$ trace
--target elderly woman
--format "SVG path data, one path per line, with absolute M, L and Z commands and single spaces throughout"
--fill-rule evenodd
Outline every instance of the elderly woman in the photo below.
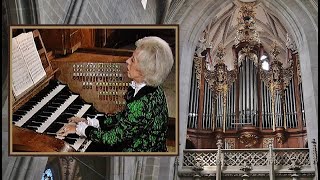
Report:
M 64 136 L 70 133 L 75 133 L 81 136 L 85 136 L 94 142 L 106 145 L 105 147 L 114 147 L 113 151 L 138 152 L 163 152 L 167 151 L 166 144 L 166 140 L 168 116 L 168 112 L 165 94 L 163 90 L 160 86 L 166 78 L 172 68 L 173 62 L 173 57 L 172 52 L 167 42 L 158 37 L 146 37 L 136 41 L 136 48 L 132 56 L 126 61 L 128 77 L 132 79 L 126 97 L 126 106 L 123 111 L 112 116 L 105 116 L 97 119 L 73 117 L 69 119 L 70 124 L 66 125 L 64 129 L 59 134 Z

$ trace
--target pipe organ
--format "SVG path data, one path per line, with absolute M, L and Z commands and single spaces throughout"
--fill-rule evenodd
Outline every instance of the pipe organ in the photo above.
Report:
M 295 79 L 299 77 L 299 69 L 293 69 L 292 65 L 286 69 L 283 68 L 281 62 L 275 60 L 271 65 L 269 71 L 263 70 L 261 64 L 248 57 L 242 60 L 236 70 L 228 71 L 223 63 L 217 64 L 214 71 L 209 71 L 202 66 L 198 67 L 195 62 L 194 64 L 190 96 L 188 126 L 189 138 L 196 137 L 195 129 L 205 132 L 211 132 L 210 136 L 214 137 L 221 136 L 230 140 L 233 136 L 235 142 L 239 139 L 241 133 L 254 135 L 260 140 L 255 144 L 249 147 L 263 147 L 263 139 L 280 137 L 285 140 L 282 144 L 278 144 L 277 147 L 295 147 L 298 145 L 290 142 L 290 136 L 294 141 L 305 138 L 305 126 L 306 126 L 304 113 L 303 96 L 301 87 L 301 83 L 295 83 Z M 215 142 L 209 142 L 207 143 L 200 143 L 204 146 L 199 148 L 210 148 L 215 147 Z M 194 60 L 199 64 L 205 60 L 195 56 Z M 240 141 L 236 144 L 235 148 L 245 147 L 245 144 L 241 144 Z M 199 103 L 200 98 L 200 94 L 204 94 L 202 104 Z M 200 68 L 203 71 L 195 70 Z M 205 82 L 202 86 L 200 82 Z M 201 128 L 198 124 L 202 124 Z M 296 104 L 299 104 L 299 109 Z
M 192 73 L 190 97 L 188 127 L 188 140 L 194 143 L 196 148 L 216 148 L 216 143 L 219 139 L 224 141 L 225 147 L 242 148 L 251 148 L 268 147 L 268 142 L 272 141 L 274 147 L 283 148 L 281 147 L 293 148 L 303 147 L 305 143 L 306 133 L 306 118 L 304 114 L 305 109 L 303 101 L 303 95 L 298 53 L 288 48 L 287 51 L 290 55 L 285 59 L 280 59 L 280 52 L 279 44 L 274 42 L 268 52 L 266 52 L 254 27 L 254 15 L 253 10 L 247 7 L 241 7 L 240 12 L 241 16 L 239 26 L 235 40 L 235 44 L 232 47 L 232 55 L 233 59 L 225 59 L 226 52 L 223 44 L 219 44 L 216 48 L 211 51 L 212 46 L 200 44 L 208 42 L 199 41 L 200 45 L 196 52 L 204 47 L 208 47 L 201 53 L 195 53 Z M 267 61 L 262 59 L 262 55 L 269 55 Z M 215 52 L 216 58 L 211 58 L 211 52 Z M 233 64 L 233 68 L 228 68 L 230 66 L 230 60 Z M 266 61 L 268 66 L 265 66 Z

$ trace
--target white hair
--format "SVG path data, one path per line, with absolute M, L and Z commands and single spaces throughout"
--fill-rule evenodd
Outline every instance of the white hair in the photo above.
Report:
M 150 86 L 158 86 L 163 83 L 163 82 L 167 77 L 173 65 L 173 55 L 170 47 L 168 43 L 162 39 L 158 37 L 153 36 L 149 36 L 138 40 L 135 44 L 136 44 L 138 52 L 137 58 L 139 66 L 139 70 L 143 73 L 145 83 Z

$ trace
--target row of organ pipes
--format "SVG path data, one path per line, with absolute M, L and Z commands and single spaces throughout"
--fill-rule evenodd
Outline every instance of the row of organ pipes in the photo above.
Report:
M 270 85 L 263 81 L 260 75 L 260 71 L 264 71 L 261 66 L 248 57 L 243 60 L 239 65 L 237 73 L 237 79 L 228 86 L 228 90 L 224 98 L 223 92 L 216 92 L 211 89 L 207 81 L 204 81 L 203 90 L 203 104 L 199 104 L 200 94 L 201 89 L 199 84 L 200 84 L 201 72 L 199 75 L 199 69 L 204 70 L 204 66 L 198 66 L 205 60 L 195 56 L 194 67 L 193 65 L 192 73 L 190 99 L 188 121 L 188 128 L 193 129 L 213 129 L 220 128 L 225 131 L 230 130 L 236 130 L 241 127 L 247 125 L 255 126 L 261 130 L 271 129 L 275 130 L 276 127 L 293 128 L 298 128 L 299 120 L 297 114 L 301 113 L 302 128 L 306 126 L 305 119 L 303 97 L 301 80 L 296 86 L 292 77 L 288 85 L 281 90 L 274 90 L 273 95 L 271 91 Z M 297 89 L 299 89 L 300 95 L 300 112 L 298 112 L 296 104 L 297 99 L 295 98 Z M 292 63 L 299 63 L 297 58 L 294 58 Z M 296 68 L 292 73 L 297 73 L 293 76 L 299 76 Z M 259 102 L 262 109 L 259 112 Z M 202 108 L 202 112 L 198 111 Z M 198 124 L 202 124 L 201 128 Z M 271 68 L 270 73 L 272 74 Z

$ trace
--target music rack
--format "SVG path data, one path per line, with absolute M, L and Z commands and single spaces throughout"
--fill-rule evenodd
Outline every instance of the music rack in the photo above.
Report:
M 35 42 L 41 61 L 46 73 L 46 77 L 40 81 L 31 89 L 29 89 L 24 92 L 19 96 L 17 97 L 13 97 L 12 111 L 14 112 L 21 107 L 24 103 L 28 101 L 35 95 L 41 91 L 44 87 L 48 85 L 49 81 L 54 78 L 54 74 L 59 70 L 57 69 L 53 69 L 53 68 L 47 54 L 47 52 L 42 40 L 41 36 L 38 30 L 34 30 L 32 31 Z

